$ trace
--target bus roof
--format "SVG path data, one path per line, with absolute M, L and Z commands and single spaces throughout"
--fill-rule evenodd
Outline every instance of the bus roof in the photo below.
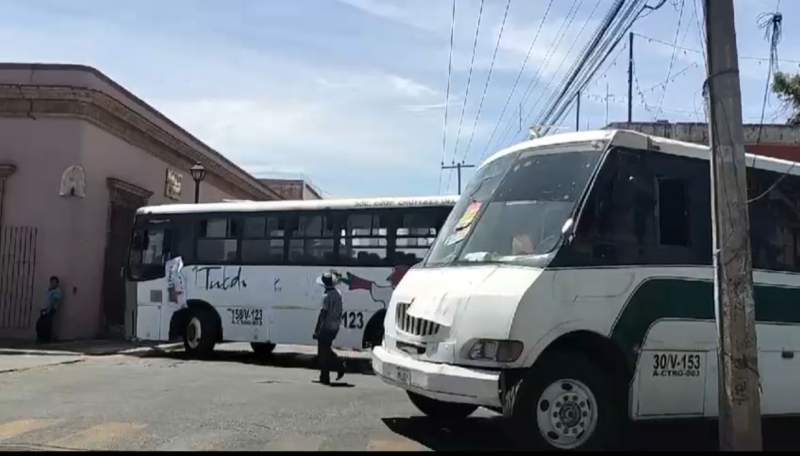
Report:
M 430 196 L 426 197 L 397 197 L 303 200 L 277 201 L 237 201 L 216 203 L 160 205 L 143 207 L 137 210 L 138 215 L 193 213 L 228 212 L 290 211 L 295 210 L 341 210 L 359 208 L 429 207 L 452 206 L 458 201 L 458 196 Z
M 596 130 L 557 134 L 525 141 L 508 147 L 497 152 L 482 163 L 481 167 L 503 156 L 522 150 L 538 147 L 543 147 L 561 144 L 600 141 L 609 142 L 613 145 L 622 146 L 638 149 L 651 150 L 669 154 L 707 160 L 710 158 L 708 146 L 660 137 L 629 130 Z M 747 166 L 785 173 L 800 175 L 800 163 L 781 159 L 747 153 L 746 156 Z

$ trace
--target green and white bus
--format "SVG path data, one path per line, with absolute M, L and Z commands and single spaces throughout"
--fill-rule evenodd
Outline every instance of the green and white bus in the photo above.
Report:
M 424 263 L 410 271 L 395 290 L 386 317 L 384 343 L 373 350 L 373 369 L 387 382 L 407 390 L 412 402 L 423 412 L 435 417 L 460 418 L 483 406 L 507 415 L 509 435 L 531 445 L 570 450 L 614 445 L 626 419 L 640 420 L 718 416 L 717 343 L 713 289 L 709 148 L 627 131 L 595 131 L 550 136 L 524 142 L 496 153 L 481 165 L 447 220 Z M 762 414 L 772 416 L 800 413 L 800 167 L 784 160 L 748 155 L 748 192 L 754 200 L 750 204 Z
M 321 304 L 323 289 L 318 279 L 325 272 L 334 272 L 343 296 L 343 312 L 341 329 L 334 343 L 338 348 L 361 349 L 380 344 L 383 334 L 383 317 L 394 287 L 407 270 L 423 258 L 456 201 L 456 197 L 431 197 L 336 199 L 307 201 L 235 202 L 153 206 L 139 209 L 136 216 L 127 269 L 129 280 L 136 282 L 137 300 L 136 333 L 138 339 L 155 341 L 182 340 L 188 353 L 199 356 L 208 354 L 219 341 L 250 342 L 257 353 L 269 354 L 277 344 L 314 345 L 312 335 Z M 175 257 L 181 257 L 186 299 L 170 299 L 164 263 Z

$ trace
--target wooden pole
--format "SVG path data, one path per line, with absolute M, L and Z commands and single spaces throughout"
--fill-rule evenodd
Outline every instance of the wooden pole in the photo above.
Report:
M 471 164 L 466 164 L 462 162 L 459 162 L 454 165 L 450 166 L 446 166 L 442 165 L 441 169 L 444 170 L 452 169 L 456 169 L 457 173 L 458 185 L 458 194 L 461 195 L 461 188 L 462 184 L 461 173 L 462 168 L 473 168 L 476 166 Z
M 761 450 L 762 446 L 759 382 L 752 276 L 752 266 L 747 196 L 746 169 L 738 61 L 732 0 L 704 0 L 708 78 L 709 134 L 711 146 L 711 187 L 715 301 L 719 340 L 718 364 L 719 380 L 719 437 L 721 450 Z

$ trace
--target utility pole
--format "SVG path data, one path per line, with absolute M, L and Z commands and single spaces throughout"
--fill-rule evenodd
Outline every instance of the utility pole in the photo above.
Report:
M 704 0 L 707 59 L 707 88 L 709 111 L 709 133 L 711 149 L 711 186 L 715 303 L 718 332 L 719 437 L 721 450 L 761 450 L 762 446 L 759 380 L 753 292 L 749 218 L 746 188 L 746 170 L 739 73 L 734 20 L 733 0 Z
M 605 125 L 607 126 L 609 123 L 609 97 L 610 99 L 609 92 L 609 85 L 607 81 L 606 86 L 605 107 Z
M 630 31 L 629 36 L 629 51 L 628 74 L 628 124 L 632 123 L 632 99 L 633 77 L 633 62 L 634 56 L 633 52 L 634 38 L 634 33 Z
M 473 168 L 476 166 L 471 164 L 466 164 L 462 162 L 458 162 L 453 165 L 447 165 L 449 166 L 442 165 L 441 169 L 444 170 L 453 169 L 457 169 L 458 189 L 458 194 L 461 195 L 461 183 L 462 181 L 461 176 L 461 172 L 462 168 Z
M 581 93 L 579 90 L 577 93 L 576 118 L 576 131 L 580 131 L 580 119 L 581 97 Z

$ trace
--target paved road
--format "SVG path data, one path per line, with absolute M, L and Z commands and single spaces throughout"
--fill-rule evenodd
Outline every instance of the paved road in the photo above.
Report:
M 502 422 L 496 414 L 481 410 L 456 428 L 443 428 L 422 417 L 409 402 L 403 392 L 384 384 L 368 372 L 367 359 L 350 358 L 350 372 L 337 387 L 328 387 L 311 382 L 316 378 L 311 354 L 278 352 L 269 361 L 258 358 L 241 344 L 231 344 L 209 361 L 186 360 L 181 352 L 163 353 L 148 357 L 124 355 L 82 358 L 80 362 L 0 374 L 0 449 L 213 450 L 407 450 L 498 449 L 506 447 L 501 431 Z M 671 424 L 636 428 L 634 447 L 660 449 L 713 448 L 715 427 L 712 423 Z M 780 434 L 770 446 L 785 448 L 796 422 L 777 426 Z

